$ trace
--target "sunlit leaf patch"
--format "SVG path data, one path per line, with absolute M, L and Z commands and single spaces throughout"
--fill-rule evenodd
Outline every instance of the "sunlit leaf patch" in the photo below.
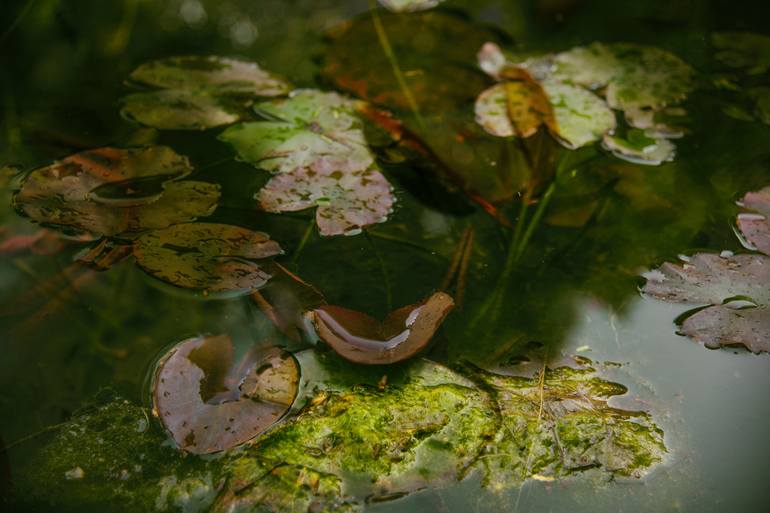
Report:
M 311 311 L 310 316 L 319 337 L 345 359 L 361 364 L 390 364 L 413 357 L 427 345 L 442 322 L 454 305 L 454 300 L 447 293 L 439 292 L 432 295 L 422 303 L 402 307 L 389 314 L 385 320 L 381 322 L 363 313 L 332 305 L 323 305 Z
M 414 12 L 426 10 L 435 7 L 445 0 L 378 0 L 382 5 L 388 9 L 395 12 Z
M 162 129 L 204 129 L 232 123 L 240 119 L 256 97 L 267 97 L 278 96 L 288 93 L 291 88 L 284 80 L 262 69 L 255 63 L 227 58 L 211 56 L 189 56 L 163 59 L 140 65 L 129 77 L 137 84 L 159 88 L 155 91 L 134 93 L 123 98 L 123 115 L 142 124 Z
M 355 113 L 354 102 L 336 93 L 313 90 L 297 90 L 287 99 L 259 103 L 253 108 L 268 120 L 244 123 L 229 128 L 220 135 L 220 139 L 232 145 L 241 159 L 263 169 L 273 172 L 285 172 L 326 164 L 335 166 L 342 170 L 364 170 L 373 164 L 373 157 L 367 146 L 361 123 Z
M 661 461 L 666 453 L 662 431 L 658 428 L 649 414 L 639 411 L 629 411 L 609 406 L 608 399 L 627 393 L 626 386 L 601 379 L 592 368 L 557 367 L 553 369 L 543 366 L 538 374 L 533 377 L 499 375 L 477 370 L 477 377 L 489 386 L 494 400 L 500 409 L 502 427 L 477 464 L 483 471 L 485 485 L 497 490 L 508 488 L 528 479 L 552 480 L 594 469 L 615 476 L 641 477 L 656 463 Z
M 165 227 L 176 223 L 187 222 L 212 213 L 219 199 L 219 186 L 209 183 L 180 179 L 192 173 L 192 167 L 186 158 L 163 146 L 152 146 L 147 148 L 123 149 L 106 147 L 74 154 L 45 167 L 34 170 L 25 178 L 20 189 L 14 196 L 14 204 L 20 212 L 35 221 L 67 232 L 86 233 L 96 237 L 104 235 L 109 236 Z
M 646 274 L 647 282 L 643 289 L 644 293 L 662 300 L 704 306 L 708 307 L 694 311 L 681 322 L 681 333 L 703 343 L 706 347 L 743 346 L 755 353 L 770 351 L 770 257 L 756 254 L 723 255 L 704 253 L 698 253 L 678 263 L 665 263 L 658 268 Z
M 676 148 L 674 144 L 669 140 L 662 138 L 653 138 L 646 136 L 641 130 L 633 129 L 628 131 L 625 138 L 618 136 L 606 134 L 602 140 L 602 146 L 609 151 L 615 156 L 622 159 L 633 163 L 645 165 L 659 165 L 665 162 L 674 160 Z
M 296 362 L 291 355 L 278 348 L 251 348 L 238 362 L 234 362 L 233 344 L 229 337 L 224 335 L 195 337 L 177 344 L 159 362 L 153 380 L 152 390 L 154 411 L 181 450 L 197 454 L 206 454 L 226 450 L 253 438 L 270 427 L 288 411 L 297 392 L 299 372 Z
M 259 265 L 258 260 L 280 255 L 282 251 L 278 243 L 270 239 L 269 235 L 236 226 L 216 223 L 184 223 L 143 234 L 134 241 L 133 253 L 139 266 L 149 274 L 170 284 L 207 293 L 226 292 L 236 292 L 247 293 L 264 285 L 271 275 Z

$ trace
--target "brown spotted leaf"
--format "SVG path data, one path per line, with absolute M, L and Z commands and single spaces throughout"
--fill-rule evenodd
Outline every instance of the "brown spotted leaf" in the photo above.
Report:
M 233 362 L 233 344 L 227 335 L 193 337 L 176 345 L 161 359 L 154 374 L 152 395 L 154 411 L 170 434 L 179 448 L 190 453 L 205 454 L 223 451 L 248 441 L 269 428 L 288 411 L 297 393 L 299 368 L 293 357 L 279 348 L 251 348 L 239 362 Z
M 685 259 L 681 264 L 665 263 L 657 269 L 646 274 L 647 281 L 642 292 L 662 300 L 707 306 L 686 317 L 681 326 L 681 332 L 711 348 L 741 345 L 756 353 L 770 351 L 770 257 L 756 254 L 724 255 L 700 253 Z
M 747 211 L 738 215 L 737 223 L 745 238 L 760 251 L 770 256 L 770 187 L 766 187 L 758 191 L 747 193 L 739 204 Z
M 71 233 L 83 233 L 95 236 L 110 236 L 166 227 L 173 224 L 191 221 L 201 216 L 209 215 L 217 205 L 220 193 L 217 185 L 203 182 L 179 180 L 193 172 L 187 159 L 165 146 L 151 146 L 146 148 L 124 149 L 106 147 L 74 154 L 48 166 L 33 170 L 25 179 L 13 200 L 18 211 L 37 222 Z
M 149 232 L 138 237 L 134 243 L 133 252 L 139 266 L 151 275 L 173 285 L 205 292 L 238 292 L 247 293 L 264 285 L 271 276 L 255 260 L 280 255 L 282 251 L 279 245 L 266 234 L 231 225 L 212 223 L 185 223 Z
M 436 331 L 454 305 L 454 300 L 447 293 L 437 292 L 421 303 L 400 308 L 389 314 L 385 321 L 381 322 L 363 313 L 332 305 L 325 305 L 311 311 L 309 315 L 317 331 L 318 336 L 341 356 L 356 363 L 367 364 L 389 364 L 405 360 L 414 356 L 427 346 Z

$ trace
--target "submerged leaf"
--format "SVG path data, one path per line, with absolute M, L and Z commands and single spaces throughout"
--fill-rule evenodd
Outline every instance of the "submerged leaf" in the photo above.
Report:
M 593 368 L 579 369 L 564 367 L 552 369 L 543 366 L 542 374 L 531 378 L 494 374 L 476 369 L 476 377 L 488 386 L 500 410 L 503 425 L 477 465 L 483 469 L 485 485 L 498 490 L 518 484 L 527 479 L 551 480 L 572 475 L 594 468 L 612 475 L 640 477 L 653 465 L 661 460 L 666 452 L 662 432 L 646 412 L 624 410 L 607 405 L 608 398 L 627 393 L 625 386 L 598 378 Z
M 756 353 L 770 351 L 770 256 L 750 254 L 730 255 L 725 256 L 705 253 L 698 253 L 684 260 L 682 264 L 665 263 L 657 269 L 646 274 L 647 282 L 643 289 L 644 293 L 666 301 L 711 306 L 695 311 L 682 322 L 681 332 L 711 348 L 741 345 Z
M 134 243 L 133 252 L 139 266 L 153 276 L 175 286 L 208 292 L 248 292 L 264 285 L 271 276 L 253 260 L 279 255 L 283 252 L 277 242 L 270 240 L 269 235 L 236 226 L 213 223 L 185 223 L 149 232 L 138 237 Z
M 238 124 L 224 131 L 219 138 L 233 146 L 241 159 L 258 167 L 275 173 L 288 172 L 325 164 L 343 170 L 361 170 L 370 167 L 375 161 L 367 146 L 361 123 L 355 113 L 354 102 L 336 93 L 313 90 L 294 91 L 290 98 L 256 104 L 255 110 L 270 120 Z
M 445 0 L 377 0 L 386 8 L 394 12 L 414 12 L 426 10 L 435 7 Z
M 770 256 L 770 186 L 755 192 L 750 192 L 746 194 L 739 204 L 747 211 L 738 215 L 737 223 L 741 231 L 748 241 L 752 244 L 760 251 Z
M 94 236 L 109 236 L 165 227 L 176 223 L 187 222 L 210 214 L 216 206 L 220 194 L 218 185 L 203 182 L 178 180 L 192 173 L 192 168 L 187 159 L 164 145 L 133 149 L 101 148 L 77 153 L 45 167 L 34 170 L 28 175 L 14 198 L 14 204 L 21 213 L 42 224 L 66 231 L 90 234 Z
M 343 357 L 356 363 L 369 364 L 390 364 L 411 358 L 424 349 L 446 316 L 454 305 L 454 300 L 447 293 L 437 292 L 420 304 L 406 306 L 393 311 L 382 323 L 363 313 L 331 305 L 325 305 L 311 311 L 310 316 L 319 337 Z
M 156 91 L 137 93 L 124 97 L 122 113 L 126 117 L 152 127 L 163 129 L 204 129 L 232 123 L 240 119 L 255 97 L 269 97 L 289 93 L 290 85 L 274 75 L 263 70 L 255 63 L 213 56 L 189 56 L 163 59 L 141 65 L 131 75 L 132 81 L 161 89 Z
M 197 454 L 206 454 L 226 450 L 253 438 L 270 427 L 289 410 L 297 392 L 299 368 L 291 355 L 276 347 L 264 349 L 253 348 L 237 363 L 233 363 L 233 343 L 227 335 L 197 337 L 181 342 L 169 351 L 158 364 L 153 383 L 153 406 L 155 412 L 180 449 Z
M 767 35 L 744 32 L 719 32 L 712 34 L 712 43 L 718 50 L 715 56 L 718 61 L 729 67 L 743 70 L 751 75 L 763 74 L 770 69 L 770 39 Z

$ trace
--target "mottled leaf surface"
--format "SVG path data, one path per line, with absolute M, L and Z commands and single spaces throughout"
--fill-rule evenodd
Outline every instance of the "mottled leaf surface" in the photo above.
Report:
M 45 167 L 34 170 L 28 175 L 14 198 L 14 204 L 21 213 L 42 224 L 70 232 L 90 234 L 95 237 L 121 234 L 165 227 L 177 223 L 187 222 L 212 213 L 217 204 L 220 194 L 218 185 L 203 182 L 179 180 L 193 171 L 187 159 L 162 145 L 136 149 L 101 148 L 77 153 Z
M 662 460 L 666 452 L 662 432 L 647 413 L 617 409 L 606 403 L 611 397 L 625 394 L 628 390 L 622 385 L 601 379 L 592 368 L 561 367 L 553 369 L 543 367 L 540 374 L 533 377 L 509 376 L 477 371 L 477 377 L 489 386 L 500 411 L 502 422 L 500 430 L 477 465 L 483 469 L 485 485 L 497 490 L 509 487 L 530 478 L 553 479 L 564 477 L 595 468 L 610 475 L 639 477 L 646 473 L 652 465 Z
M 169 351 L 158 364 L 152 386 L 154 411 L 181 450 L 197 454 L 219 452 L 239 445 L 265 431 L 281 418 L 290 408 L 298 389 L 299 369 L 292 356 L 278 348 L 251 348 L 238 363 L 234 361 L 232 340 L 224 334 L 198 337 L 181 342 Z
M 205 292 L 248 292 L 265 284 L 271 276 L 254 261 L 282 254 L 281 247 L 266 234 L 231 225 L 212 223 L 185 223 L 146 233 L 136 239 L 133 248 L 133 253 L 139 266 L 154 277 L 176 286 Z
M 737 223 L 742 233 L 749 242 L 766 255 L 770 255 L 770 187 L 766 187 L 758 191 L 747 193 L 739 203 L 746 211 L 738 215 Z
M 287 94 L 291 88 L 286 81 L 262 69 L 256 63 L 215 56 L 187 56 L 163 59 L 143 64 L 133 71 L 130 77 L 137 84 L 159 88 L 155 91 L 130 94 L 123 98 L 123 115 L 142 124 L 162 129 L 204 129 L 232 123 L 240 119 L 255 97 L 271 97 Z
M 607 134 L 602 138 L 602 146 L 618 158 L 632 163 L 656 166 L 674 160 L 676 152 L 676 146 L 670 141 L 663 138 L 650 138 L 637 128 L 628 131 L 626 138 Z
M 693 313 L 682 322 L 681 332 L 703 343 L 710 348 L 725 346 L 742 345 L 754 353 L 770 351 L 770 257 L 754 254 L 724 255 L 698 253 L 678 264 L 666 263 L 645 275 L 648 280 L 642 291 L 654 297 L 667 301 L 710 306 Z
M 257 112 L 272 120 L 239 124 L 228 129 L 220 135 L 220 139 L 232 145 L 241 159 L 263 169 L 276 173 L 293 171 L 303 168 L 328 166 L 335 167 L 339 170 L 363 170 L 373 165 L 373 157 L 367 146 L 361 123 L 355 113 L 353 102 L 336 93 L 313 90 L 299 90 L 286 99 L 260 103 L 255 106 Z

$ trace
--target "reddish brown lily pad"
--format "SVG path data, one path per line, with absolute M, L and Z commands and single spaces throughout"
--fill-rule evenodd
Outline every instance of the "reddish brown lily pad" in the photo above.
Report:
M 747 211 L 738 215 L 737 223 L 745 238 L 760 251 L 766 254 L 770 255 L 770 186 L 755 192 L 750 192 L 745 195 L 740 204 Z
M 277 347 L 249 350 L 239 362 L 233 362 L 233 347 L 231 339 L 225 335 L 196 337 L 183 341 L 170 350 L 158 364 L 153 383 L 153 409 L 179 448 L 190 453 L 205 454 L 223 451 L 248 441 L 268 429 L 288 411 L 295 398 L 298 386 L 298 365 L 290 354 Z
M 265 233 L 253 231 L 237 226 L 214 223 L 185 223 L 145 233 L 134 242 L 133 253 L 139 266 L 153 276 L 175 286 L 207 292 L 248 292 L 264 285 L 271 276 L 255 260 L 276 256 L 282 253 L 280 246 Z
M 109 236 L 165 227 L 177 223 L 187 222 L 210 214 L 216 206 L 220 195 L 219 188 L 216 184 L 193 181 L 178 181 L 193 172 L 188 159 L 162 145 L 142 148 L 124 149 L 107 147 L 81 152 L 67 157 L 48 166 L 33 170 L 26 178 L 13 200 L 17 209 L 24 215 L 39 223 L 69 232 L 90 234 L 95 237 Z
M 685 318 L 681 325 L 681 333 L 703 343 L 706 347 L 743 346 L 755 353 L 770 351 L 770 257 L 755 254 L 723 255 L 700 253 L 687 258 L 680 264 L 666 263 L 646 275 L 647 281 L 642 292 L 662 300 L 708 306 L 695 312 Z
M 352 362 L 364 364 L 391 364 L 411 358 L 425 348 L 444 319 L 454 305 L 454 299 L 446 293 L 437 292 L 421 303 L 402 307 L 390 313 L 384 321 L 380 322 L 366 314 L 334 305 L 325 305 L 311 311 L 309 315 L 316 329 L 318 336 L 336 352 Z

